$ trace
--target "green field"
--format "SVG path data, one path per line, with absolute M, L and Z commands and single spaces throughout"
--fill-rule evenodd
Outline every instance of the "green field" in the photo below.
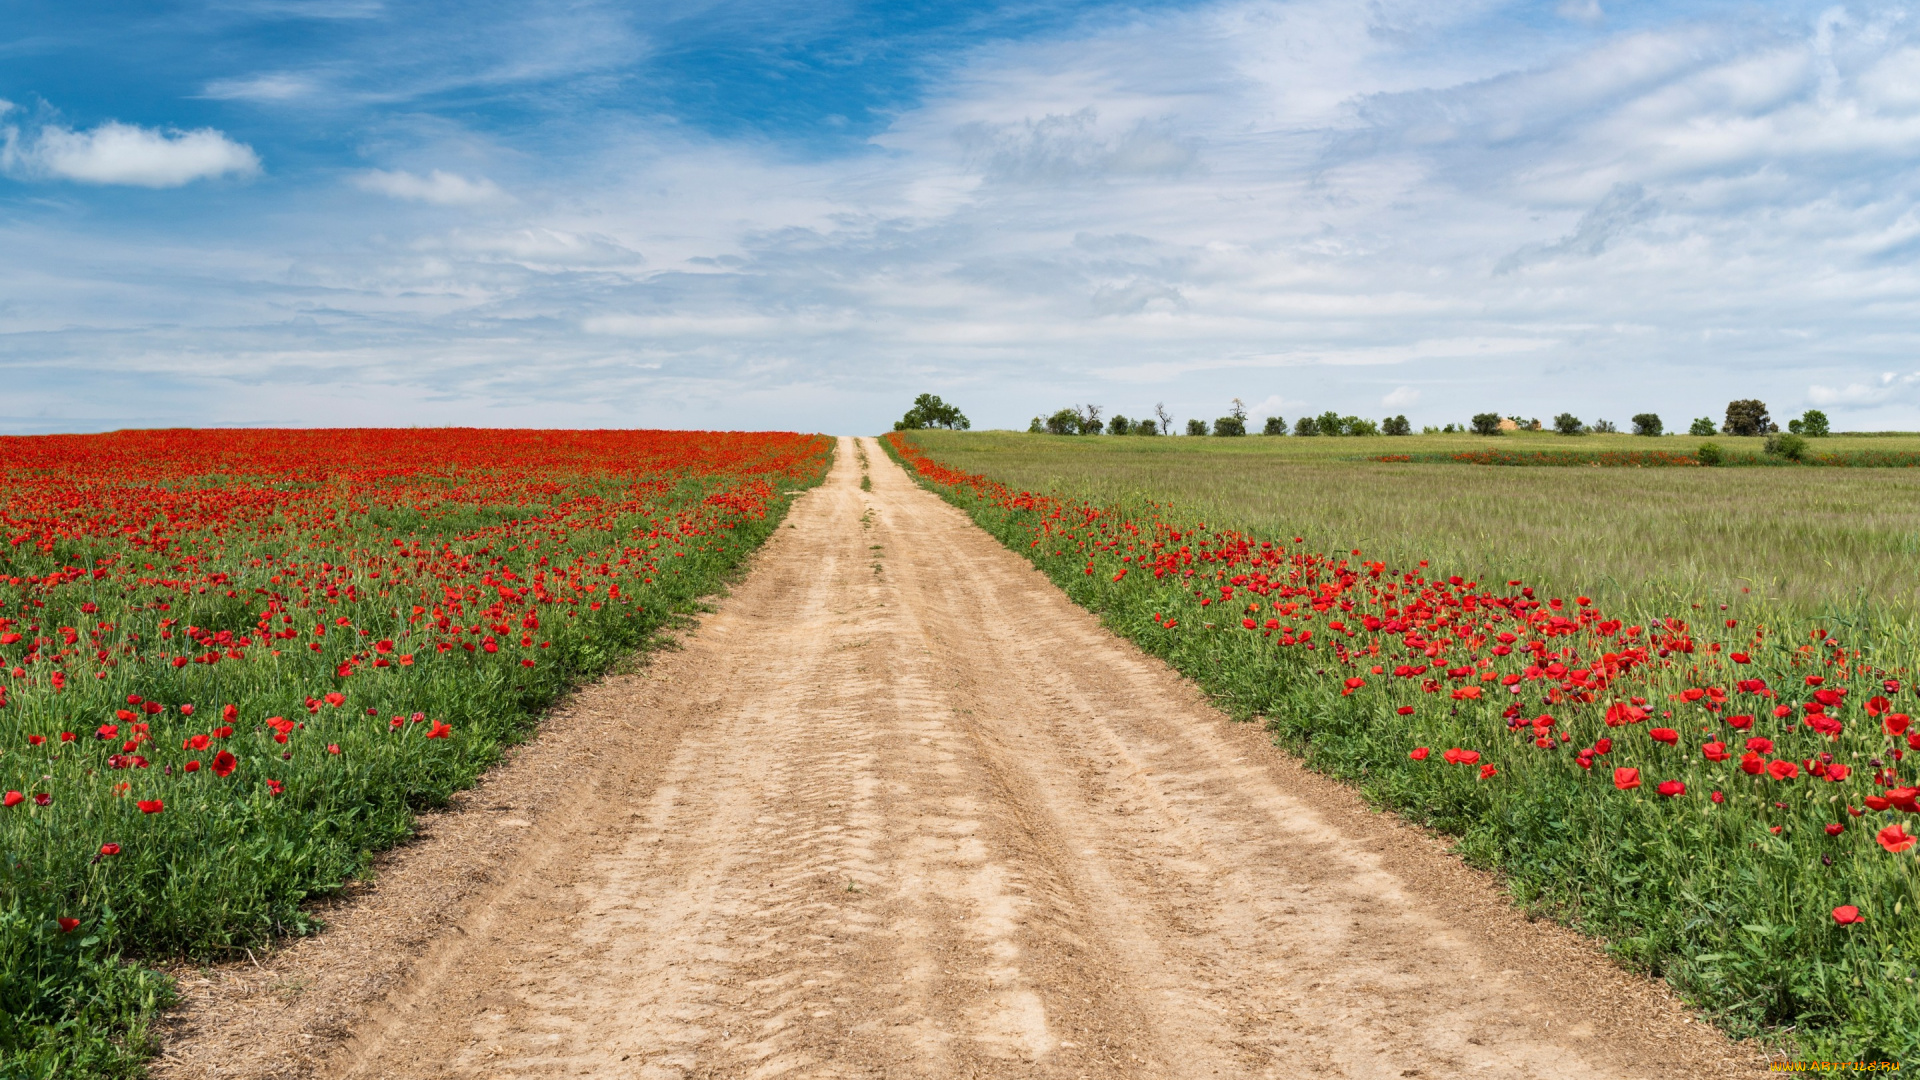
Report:
M 1920 471 L 1884 468 L 1585 468 L 1454 464 L 1448 451 L 1558 443 L 1549 438 L 1143 438 L 914 431 L 887 439 L 890 453 L 1117 631 L 1190 678 L 1232 716 L 1259 721 L 1310 767 L 1355 785 L 1370 801 L 1453 836 L 1467 861 L 1499 871 L 1514 901 L 1594 935 L 1625 965 L 1665 979 L 1731 1035 L 1762 1038 L 1787 1060 L 1900 1061 L 1920 1054 L 1920 805 L 1916 596 Z M 1446 463 L 1383 463 L 1369 456 L 1432 453 Z M 1685 448 L 1698 439 L 1641 440 Z
M 1059 436 L 998 432 L 924 431 L 913 437 L 946 465 L 987 475 L 1016 488 L 1067 493 L 1100 505 L 1166 502 L 1209 524 L 1264 535 L 1304 536 L 1316 550 L 1360 550 L 1398 566 L 1427 559 L 1433 567 L 1484 578 L 1522 579 L 1556 593 L 1584 592 L 1612 606 L 1764 602 L 1765 607 L 1801 615 L 1866 608 L 1903 617 L 1920 612 L 1920 468 L 1686 468 L 1504 467 L 1369 460 L 1384 455 L 1502 451 L 1640 450 L 1688 454 L 1709 440 L 1736 454 L 1760 455 L 1763 439 L 1531 435 L 1340 438 Z M 1920 452 L 1920 436 L 1833 437 L 1816 441 L 1820 453 Z

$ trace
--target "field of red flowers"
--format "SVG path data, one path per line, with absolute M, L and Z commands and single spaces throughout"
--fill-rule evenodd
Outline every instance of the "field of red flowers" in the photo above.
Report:
M 149 1050 L 145 1022 L 170 997 L 166 980 L 138 964 L 145 957 L 225 958 L 274 935 L 307 930 L 303 902 L 333 890 L 411 828 L 412 812 L 471 782 L 557 693 L 640 645 L 706 593 L 777 525 L 790 493 L 823 477 L 831 446 L 823 437 L 779 434 L 444 430 L 164 431 L 0 440 L 0 947 L 0 1076 L 133 1075 Z
M 1682 611 L 1604 610 L 1584 596 L 1544 597 L 1520 580 L 1475 582 L 1426 565 L 1390 567 L 1360 551 L 1318 551 L 1304 536 L 1251 537 L 1162 513 L 1129 513 L 1021 490 L 941 465 L 897 432 L 885 444 L 921 481 L 962 508 L 1122 633 L 1192 677 L 1234 714 L 1261 718 L 1314 768 L 1352 781 L 1376 801 L 1456 835 L 1467 858 L 1502 871 L 1517 899 L 1602 937 L 1620 960 L 1665 978 L 1733 1033 L 1781 1040 L 1798 1057 L 1899 1060 L 1920 1054 L 1920 737 L 1912 671 L 1920 638 L 1911 622 L 1868 623 L 1786 617 L 1743 622 L 1699 604 Z

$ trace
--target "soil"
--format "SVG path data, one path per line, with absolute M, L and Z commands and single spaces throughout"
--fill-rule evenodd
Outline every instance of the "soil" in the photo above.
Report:
M 1025 562 L 911 480 L 873 445 L 842 440 L 829 482 L 801 497 L 746 577 L 678 648 L 585 689 L 545 721 L 541 733 L 326 912 L 328 932 L 226 968 L 180 971 L 187 1002 L 168 1022 L 161 1078 L 864 1077 L 1693 1077 L 1764 1072 L 1765 1058 L 1700 1022 L 1659 983 L 1619 969 L 1588 939 L 1517 911 L 1490 877 L 1463 866 L 1434 835 L 1367 808 L 1352 790 L 1304 770 L 1253 725 L 1232 723 L 1175 673 L 1104 629 Z

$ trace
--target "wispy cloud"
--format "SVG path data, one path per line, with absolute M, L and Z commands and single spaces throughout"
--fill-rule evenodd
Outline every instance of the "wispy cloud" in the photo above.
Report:
M 423 176 L 401 170 L 389 171 L 376 169 L 360 173 L 353 178 L 354 185 L 363 190 L 395 198 L 448 206 L 469 206 L 503 201 L 509 197 L 494 182 L 484 177 L 472 179 L 436 169 Z

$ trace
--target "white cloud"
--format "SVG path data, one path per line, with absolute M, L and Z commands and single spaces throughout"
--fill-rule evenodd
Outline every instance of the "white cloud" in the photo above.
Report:
M 260 160 L 252 149 L 211 128 L 163 131 L 111 121 L 84 132 L 55 125 L 45 126 L 29 137 L 12 127 L 1 128 L 0 167 L 11 173 L 30 177 L 69 179 L 87 183 L 165 188 L 228 175 L 247 177 L 260 172 Z
M 312 75 L 289 72 L 260 74 L 241 78 L 217 79 L 206 84 L 201 97 L 217 100 L 241 100 L 263 102 L 282 102 L 312 97 L 321 90 L 321 83 Z
M 1557 13 L 1564 18 L 1580 22 L 1597 23 L 1605 17 L 1598 0 L 1561 0 L 1556 9 Z
M 1877 383 L 1853 382 L 1838 388 L 1816 384 L 1808 387 L 1807 398 L 1815 404 L 1825 406 L 1869 406 L 1882 404 L 1907 395 L 1912 391 L 1920 388 L 1920 371 L 1903 376 L 1891 372 L 1881 373 Z
M 424 176 L 402 171 L 369 170 L 354 177 L 352 182 L 361 189 L 399 199 L 425 202 L 439 205 L 475 205 L 506 200 L 510 198 L 495 183 L 483 177 L 473 180 L 437 169 Z
M 1421 392 L 1413 387 L 1401 386 L 1390 392 L 1381 399 L 1381 404 L 1387 408 L 1398 409 L 1403 409 L 1413 405 L 1421 398 Z

